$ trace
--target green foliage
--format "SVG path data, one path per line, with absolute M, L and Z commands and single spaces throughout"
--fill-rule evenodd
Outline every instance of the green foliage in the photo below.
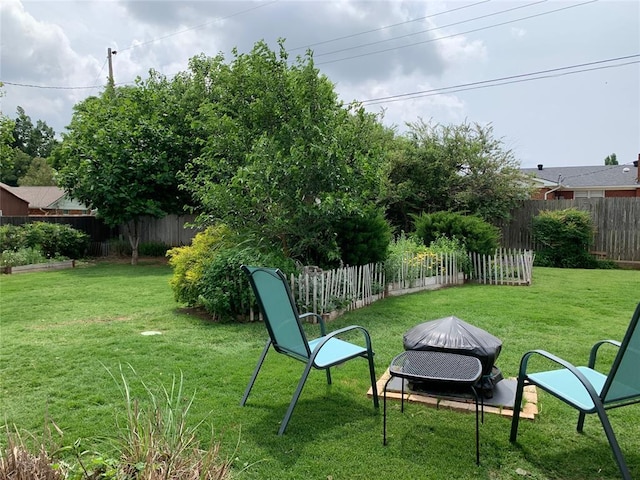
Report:
M 132 263 L 136 263 L 139 238 L 137 228 L 139 217 L 146 216 L 159 218 L 171 213 L 181 213 L 185 204 L 189 203 L 188 195 L 181 191 L 176 174 L 189 160 L 195 140 L 184 131 L 183 123 L 189 121 L 180 115 L 181 109 L 173 110 L 178 94 L 164 77 L 152 72 L 148 81 L 139 80 L 136 85 L 108 89 L 99 97 L 89 97 L 75 106 L 73 117 L 61 145 L 53 154 L 54 165 L 59 171 L 59 184 L 73 197 L 96 209 L 107 224 L 112 226 L 128 224 L 132 251 Z
M 347 265 L 364 265 L 384 261 L 387 256 L 387 251 L 391 238 L 391 229 L 382 212 L 378 209 L 370 208 L 362 212 L 355 212 L 339 219 L 335 224 L 338 245 L 340 249 L 342 262 Z
M 55 131 L 42 120 L 38 120 L 35 126 L 30 118 L 22 107 L 18 105 L 17 110 L 17 116 L 14 123 L 13 138 L 13 147 L 18 149 L 25 153 L 31 158 L 38 157 L 45 158 L 51 155 L 53 149 L 58 143 L 55 137 Z
M 604 164 L 607 165 L 618 165 L 618 162 L 617 157 L 615 153 L 613 153 L 605 157 Z
M 329 265 L 340 260 L 338 245 L 335 240 L 334 219 L 372 203 L 376 197 L 384 143 L 388 134 L 373 115 L 356 106 L 345 108 L 339 100 L 332 83 L 316 69 L 310 54 L 290 62 L 281 42 L 279 53 L 271 51 L 264 42 L 258 42 L 250 53 L 240 54 L 236 51 L 228 64 L 221 55 L 215 58 L 195 57 L 190 63 L 193 86 L 201 95 L 200 117 L 192 124 L 204 144 L 202 154 L 184 174 L 185 185 L 203 209 L 205 222 L 222 221 L 236 231 L 256 235 L 284 251 L 286 255 L 308 264 Z
M 26 247 L 15 250 L 6 250 L 0 251 L 0 266 L 18 266 L 45 263 L 52 259 L 45 256 L 39 248 L 29 247 Z
M 388 255 L 385 264 L 385 272 L 387 279 L 391 280 L 396 278 L 408 259 L 421 256 L 423 257 L 429 253 L 429 249 L 425 245 L 411 237 L 407 237 L 404 233 L 402 233 L 390 243 L 388 247 Z
M 467 249 L 460 239 L 456 238 L 450 238 L 444 235 L 442 235 L 429 243 L 429 250 L 434 253 L 441 254 L 455 255 L 457 259 L 458 268 L 466 274 L 470 274 L 472 266 L 470 258 L 469 258 Z
M 409 125 L 411 131 L 396 141 L 388 162 L 382 201 L 387 205 L 388 218 L 397 229 L 408 230 L 411 226 L 411 216 L 422 212 L 431 213 L 447 210 L 475 214 L 490 222 L 508 217 L 510 210 L 520 201 L 530 197 L 531 184 L 520 170 L 519 165 L 512 151 L 506 148 L 502 140 L 493 137 L 493 127 L 477 124 L 445 125 L 434 125 L 421 121 Z
M 419 216 L 414 216 L 415 235 L 427 245 L 443 236 L 460 242 L 468 252 L 476 252 L 482 254 L 493 254 L 499 245 L 499 230 L 477 216 L 465 216 L 460 214 L 448 212 L 437 212 L 430 214 L 423 213 Z
M 532 230 L 534 239 L 539 246 L 536 252 L 536 265 L 564 268 L 597 268 L 597 260 L 588 252 L 593 240 L 594 226 L 589 212 L 573 209 L 550 211 L 542 211 L 534 218 Z
M 49 164 L 46 159 L 39 157 L 34 157 L 28 169 L 24 175 L 18 179 L 18 186 L 43 186 L 56 185 L 55 176 L 56 178 L 56 172 Z
M 244 320 L 254 302 L 249 283 L 240 268 L 242 264 L 278 267 L 286 273 L 295 272 L 295 265 L 293 261 L 284 257 L 278 250 L 271 251 L 249 245 L 258 242 L 243 240 L 228 227 L 222 224 L 218 224 L 198 233 L 194 238 L 190 246 L 177 247 L 168 251 L 169 263 L 173 269 L 173 275 L 170 282 L 176 300 L 191 307 L 202 307 L 217 320 L 230 321 Z
M 206 267 L 213 261 L 219 250 L 232 247 L 238 240 L 237 236 L 226 226 L 222 224 L 207 227 L 204 231 L 197 233 L 190 246 L 175 247 L 168 251 L 169 263 L 173 269 L 173 275 L 170 281 L 176 301 L 192 307 L 200 304 L 200 297 L 204 284 L 203 274 Z
M 76 259 L 84 257 L 89 245 L 89 236 L 85 233 L 75 229 L 69 225 L 44 222 L 25 223 L 19 226 L 7 225 L 0 227 L 0 251 L 7 250 L 16 250 L 22 248 L 34 248 L 40 250 L 46 258 L 64 257 Z
M 293 273 L 297 268 L 292 260 L 284 257 L 280 252 L 265 252 L 255 247 L 240 245 L 219 250 L 210 264 L 204 265 L 198 300 L 205 310 L 217 320 L 228 321 L 242 321 L 248 319 L 247 315 L 255 303 L 249 282 L 245 274 L 241 270 L 241 265 L 255 265 L 280 268 L 285 274 Z

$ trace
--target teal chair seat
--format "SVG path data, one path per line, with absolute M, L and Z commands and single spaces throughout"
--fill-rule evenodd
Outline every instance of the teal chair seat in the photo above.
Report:
M 299 314 L 286 278 L 279 269 L 242 266 L 242 270 L 247 274 L 265 323 L 269 336 L 240 404 L 245 405 L 267 353 L 272 347 L 275 351 L 305 363 L 305 367 L 281 425 L 278 434 L 282 435 L 285 431 L 311 369 L 325 370 L 328 384 L 331 384 L 330 368 L 355 358 L 363 358 L 368 361 L 374 408 L 379 407 L 375 373 L 370 335 L 362 326 L 350 326 L 328 333 L 323 317 L 314 313 Z M 300 321 L 313 316 L 319 324 L 321 337 L 309 341 Z M 337 337 L 348 333 L 358 333 L 361 337 L 360 345 Z
M 575 366 L 564 360 L 543 350 L 533 350 L 525 353 L 521 359 L 511 428 L 510 441 L 515 442 L 517 438 L 521 405 L 523 398 L 523 390 L 526 385 L 535 385 L 579 411 L 577 431 L 582 433 L 586 414 L 597 414 L 601 422 L 623 479 L 631 480 L 631 475 L 605 410 L 622 407 L 640 402 L 640 331 L 638 327 L 640 316 L 640 304 L 638 304 L 622 341 L 604 340 L 596 343 L 591 350 L 588 366 Z M 610 369 L 606 375 L 595 370 L 596 359 L 600 346 L 608 344 L 618 347 L 617 353 Z M 561 368 L 541 372 L 527 373 L 529 360 L 538 357 L 542 357 L 560 366 Z

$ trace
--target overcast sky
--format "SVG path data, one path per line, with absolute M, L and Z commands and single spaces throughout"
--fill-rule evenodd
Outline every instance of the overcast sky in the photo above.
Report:
M 186 69 L 188 58 L 203 53 L 211 57 L 221 52 L 230 60 L 233 47 L 245 53 L 260 39 L 275 47 L 278 38 L 283 38 L 292 58 L 312 48 L 316 65 L 334 84 L 343 101 L 360 100 L 373 112 L 384 110 L 384 122 L 403 132 L 406 123 L 423 119 L 446 124 L 468 122 L 490 123 L 525 168 L 541 163 L 548 166 L 601 165 L 608 154 L 616 153 L 620 164 L 631 163 L 640 154 L 640 4 L 637 0 L 529 1 L 468 0 L 442 1 L 361 1 L 339 0 L 315 1 L 174 1 L 108 0 L 62 1 L 0 0 L 1 42 L 0 81 L 5 82 L 1 112 L 15 119 L 17 106 L 22 106 L 33 121 L 44 120 L 59 134 L 70 123 L 74 103 L 102 91 L 108 75 L 107 48 L 118 51 L 112 58 L 115 84 L 127 84 L 139 76 L 146 77 L 150 68 L 170 76 Z

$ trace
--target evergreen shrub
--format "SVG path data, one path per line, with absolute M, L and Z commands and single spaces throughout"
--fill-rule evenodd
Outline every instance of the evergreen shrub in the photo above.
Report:
M 572 208 L 561 210 L 540 212 L 533 220 L 533 237 L 537 244 L 535 261 L 537 266 L 543 266 L 565 268 L 598 268 L 598 261 L 588 252 L 593 240 L 594 227 L 591 217 L 588 212 Z
M 337 234 L 337 242 L 340 249 L 342 262 L 346 265 L 364 265 L 383 261 L 387 258 L 389 245 L 391 241 L 391 227 L 380 210 L 371 208 L 363 212 L 354 213 L 339 219 L 335 226 Z
M 430 245 L 434 241 L 443 236 L 451 240 L 457 240 L 469 252 L 476 252 L 480 254 L 492 255 L 499 246 L 500 233 L 496 227 L 476 216 L 467 216 L 457 213 L 441 211 L 430 214 L 425 213 L 414 217 L 415 236 L 421 240 L 425 245 Z

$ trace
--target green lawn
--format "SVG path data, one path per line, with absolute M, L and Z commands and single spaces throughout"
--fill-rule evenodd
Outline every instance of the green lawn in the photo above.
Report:
M 352 361 L 334 370 L 332 386 L 327 386 L 323 372 L 312 372 L 284 437 L 275 435 L 304 365 L 270 352 L 246 407 L 239 407 L 239 401 L 267 337 L 262 324 L 214 324 L 178 308 L 168 283 L 172 271 L 165 265 L 101 264 L 62 271 L 5 276 L 0 277 L 0 414 L 7 423 L 40 435 L 47 415 L 63 430 L 65 443 L 114 435 L 126 403 L 109 373 L 131 364 L 137 374 L 126 374 L 134 392 L 144 399 L 140 381 L 158 389 L 183 372 L 185 391 L 196 396 L 191 412 L 193 424 L 205 418 L 201 439 L 207 440 L 212 426 L 225 454 L 234 458 L 235 477 L 241 479 L 473 479 L 544 478 L 581 479 L 614 479 L 620 476 L 597 417 L 589 416 L 583 436 L 575 432 L 576 412 L 546 395 L 540 394 L 540 414 L 534 422 L 522 421 L 518 447 L 508 443 L 510 420 L 487 414 L 481 430 L 481 467 L 474 465 L 473 415 L 443 410 L 437 411 L 410 403 L 402 415 L 396 402 L 390 404 L 389 445 L 382 447 L 382 411 L 375 412 L 367 396 L 368 374 L 366 361 Z M 377 375 L 381 375 L 394 355 L 402 351 L 402 333 L 419 323 L 453 314 L 503 339 L 503 350 L 497 362 L 505 376 L 516 376 L 520 356 L 528 349 L 545 348 L 572 362 L 585 363 L 592 343 L 603 338 L 621 339 L 640 294 L 640 271 L 596 271 L 535 268 L 532 287 L 470 285 L 388 299 L 335 320 L 330 329 L 358 323 L 370 331 L 376 355 Z M 609 412 L 633 477 L 640 478 L 640 404 Z M 141 331 L 161 330 L 162 336 L 142 336 Z

